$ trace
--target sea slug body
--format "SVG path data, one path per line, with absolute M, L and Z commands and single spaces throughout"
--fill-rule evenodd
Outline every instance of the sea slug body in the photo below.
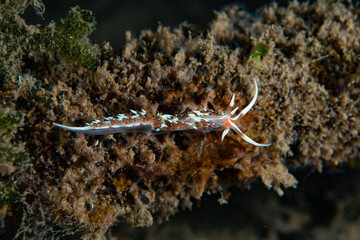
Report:
M 144 110 L 140 112 L 130 110 L 132 114 L 119 114 L 115 117 L 107 117 L 100 120 L 96 120 L 90 123 L 87 123 L 85 127 L 72 127 L 54 123 L 52 124 L 58 127 L 73 132 L 95 135 L 101 135 L 119 133 L 126 133 L 141 132 L 150 134 L 165 133 L 173 131 L 197 131 L 206 132 L 223 130 L 222 141 L 231 129 L 237 133 L 246 141 L 256 146 L 268 146 L 272 144 L 261 144 L 256 142 L 242 132 L 236 124 L 236 122 L 248 112 L 252 108 L 256 101 L 258 94 L 258 89 L 256 80 L 254 77 L 254 85 L 255 87 L 254 96 L 252 100 L 239 114 L 235 115 L 239 107 L 234 108 L 235 100 L 235 94 L 234 94 L 226 112 L 219 114 L 218 112 L 211 110 L 206 110 L 192 111 L 192 113 L 175 115 L 163 114 L 157 114 L 156 116 L 152 116 Z

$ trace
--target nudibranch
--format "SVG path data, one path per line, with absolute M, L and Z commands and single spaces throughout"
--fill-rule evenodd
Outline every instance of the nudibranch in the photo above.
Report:
M 236 123 L 241 118 L 252 108 L 256 101 L 258 94 L 258 90 L 256 78 L 253 78 L 255 87 L 254 96 L 249 104 L 237 115 L 238 107 L 234 108 L 235 102 L 235 93 L 233 96 L 226 112 L 217 113 L 216 111 L 204 109 L 206 110 L 193 111 L 188 114 L 184 114 L 174 115 L 157 113 L 157 115 L 153 116 L 144 110 L 140 112 L 130 110 L 131 114 L 119 114 L 115 117 L 106 117 L 101 120 L 96 120 L 90 123 L 88 123 L 83 127 L 74 127 L 53 123 L 53 125 L 68 131 L 86 134 L 97 135 L 101 135 L 119 133 L 130 133 L 139 132 L 151 134 L 165 133 L 175 131 L 197 131 L 206 132 L 223 130 L 222 137 L 222 142 L 231 129 L 237 133 L 247 142 L 257 146 L 268 146 L 272 144 L 262 144 L 256 142 L 242 132 Z

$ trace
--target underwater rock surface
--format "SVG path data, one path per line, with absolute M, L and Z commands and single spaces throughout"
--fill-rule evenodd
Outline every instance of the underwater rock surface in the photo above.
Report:
M 1 85 L 0 106 L 1 116 L 15 115 L 20 119 L 4 122 L 16 127 L 1 136 L 4 149 L 19 149 L 22 158 L 19 164 L 9 161 L 7 157 L 1 157 L 1 166 L 7 166 L 8 171 L 1 171 L 1 185 L 18 193 L 17 203 L 10 201 L 1 202 L 3 209 L 22 205 L 23 209 L 18 237 L 56 238 L 69 234 L 78 233 L 85 239 L 102 238 L 109 228 L 120 220 L 132 226 L 151 226 L 155 219 L 161 222 L 182 209 L 189 208 L 206 193 L 220 195 L 219 203 L 231 202 L 230 187 L 250 188 L 254 180 L 261 180 L 264 185 L 282 195 L 284 188 L 296 187 L 298 181 L 290 171 L 297 168 L 336 169 L 357 167 L 359 163 L 360 129 L 359 111 L 360 93 L 359 41 L 360 35 L 359 9 L 347 3 L 318 1 L 312 4 L 292 2 L 285 8 L 274 4 L 262 7 L 255 17 L 235 5 L 224 8 L 207 27 L 184 23 L 173 29 L 160 25 L 156 31 L 142 30 L 138 38 L 126 33 L 126 44 L 118 53 L 107 43 L 92 45 L 87 37 L 94 29 L 95 20 L 91 12 L 77 7 L 70 10 L 69 15 L 58 23 L 53 22 L 45 27 L 28 25 L 19 17 L 29 3 L 20 0 L 15 3 L 1 3 Z M 232 132 L 221 142 L 221 132 L 175 132 L 159 135 L 150 135 L 133 133 L 96 136 L 71 133 L 52 126 L 52 122 L 73 126 L 82 126 L 94 120 L 143 109 L 149 113 L 178 114 L 208 108 L 219 112 L 225 111 L 234 92 L 236 96 L 235 105 L 242 109 L 251 101 L 253 94 L 252 76 L 259 78 L 259 97 L 254 107 L 238 124 L 243 132 L 259 143 L 272 143 L 270 147 L 256 147 L 244 141 Z M 43 12 L 41 2 L 33 1 L 32 5 L 39 13 Z M 9 191 L 2 191 L 1 199 L 8 199 Z

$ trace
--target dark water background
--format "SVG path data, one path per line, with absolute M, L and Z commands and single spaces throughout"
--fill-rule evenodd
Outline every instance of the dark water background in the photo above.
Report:
M 134 0 L 125 1 L 123 0 L 118 1 L 114 0 L 64 0 L 60 1 L 48 0 L 43 1 L 46 8 L 45 14 L 43 15 L 44 19 L 36 15 L 34 10 L 29 7 L 24 16 L 28 23 L 47 25 L 51 20 L 58 21 L 62 18 L 66 17 L 69 9 L 77 5 L 82 9 L 87 9 L 93 11 L 97 20 L 96 30 L 91 36 L 92 41 L 98 44 L 108 40 L 113 48 L 117 49 L 123 46 L 125 41 L 125 32 L 130 30 L 135 38 L 139 33 L 142 29 L 148 29 L 155 30 L 159 24 L 173 28 L 185 21 L 193 24 L 205 26 L 215 17 L 214 11 L 219 11 L 223 6 L 231 4 L 238 4 L 250 12 L 255 12 L 259 7 L 273 2 L 269 0 L 235 1 L 231 0 L 188 0 L 176 1 L 160 0 L 156 1 Z M 287 2 L 286 0 L 277 1 L 280 5 L 285 6 Z

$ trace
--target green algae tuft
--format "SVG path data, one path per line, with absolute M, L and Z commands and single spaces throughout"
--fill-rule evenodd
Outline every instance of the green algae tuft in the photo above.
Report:
M 266 45 L 261 43 L 258 43 L 255 48 L 255 52 L 252 52 L 250 55 L 253 60 L 260 60 L 261 57 L 265 57 L 269 52 L 269 46 Z
M 8 186 L 4 186 L 0 185 L 0 209 L 2 209 L 5 205 L 9 205 L 13 204 L 17 201 L 18 197 L 18 194 L 12 187 Z
M 92 12 L 87 10 L 82 10 L 78 7 L 74 7 L 69 11 L 68 16 L 64 19 L 62 19 L 60 23 L 52 22 L 38 33 L 34 34 L 31 44 L 35 50 L 43 51 L 50 50 L 55 52 L 58 51 L 66 59 L 76 67 L 82 66 L 90 70 L 95 70 L 99 65 L 99 50 L 97 46 L 90 43 L 87 37 L 92 33 L 95 28 L 95 18 Z
M 8 108 L 6 109 L 0 110 L 0 161 L 1 169 L 0 174 L 4 175 L 8 174 L 17 168 L 23 165 L 27 162 L 28 156 L 24 148 L 23 143 L 16 138 L 16 134 L 19 127 L 23 126 L 23 114 L 17 111 L 13 111 Z

